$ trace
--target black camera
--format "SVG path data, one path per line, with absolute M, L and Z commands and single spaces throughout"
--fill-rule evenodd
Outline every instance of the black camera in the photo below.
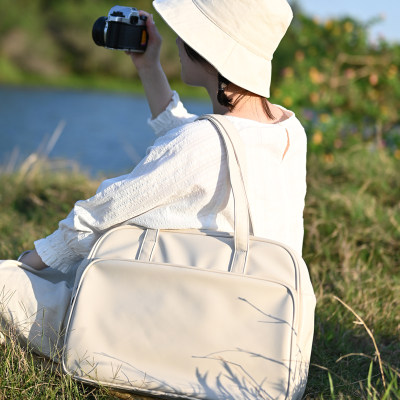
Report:
M 96 44 L 107 48 L 114 49 L 137 52 L 145 52 L 148 37 L 146 29 L 146 16 L 141 16 L 136 8 L 117 6 L 113 6 L 109 12 L 108 17 L 103 16 L 97 19 L 93 25 L 92 34 L 93 39 Z

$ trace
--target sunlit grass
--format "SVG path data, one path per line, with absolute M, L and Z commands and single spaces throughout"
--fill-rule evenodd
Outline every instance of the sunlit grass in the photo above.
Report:
M 73 381 L 71 377 L 63 375 L 61 366 L 48 360 L 33 354 L 23 346 L 22 347 L 10 332 L 7 336 L 6 344 L 0 346 L 0 400 L 29 399 L 69 399 L 73 400 L 78 399 L 110 399 L 110 393 L 104 388 L 96 388 L 85 386 L 78 382 Z
M 399 162 L 385 152 L 361 145 L 345 152 L 337 152 L 332 160 L 328 162 L 322 157 L 310 153 L 308 167 L 308 192 L 305 219 L 306 233 L 305 237 L 304 256 L 309 266 L 317 298 L 316 323 L 314 347 L 307 391 L 311 396 L 323 393 L 327 398 L 331 398 L 330 384 L 335 387 L 335 398 L 383 398 L 388 386 L 392 382 L 389 399 L 399 398 L 400 394 L 398 386 L 400 366 L 400 278 L 398 273 L 400 264 L 400 188 Z M 362 319 L 372 332 L 378 346 L 386 377 L 385 388 L 378 362 L 378 355 L 371 338 L 352 312 L 336 300 L 336 296 L 349 305 Z M 367 383 L 372 358 L 373 362 L 369 388 Z
M 308 193 L 306 201 L 304 257 L 308 265 L 317 297 L 314 344 L 306 395 L 307 399 L 400 399 L 400 393 L 400 232 L 400 186 L 399 161 L 383 150 L 373 149 L 363 144 L 349 150 L 336 152 L 329 158 L 309 153 L 308 166 Z M 55 168 L 54 164 L 44 162 L 40 165 L 33 164 L 26 172 L 20 170 L 0 175 L 0 201 L 2 205 L 0 212 L 0 259 L 15 258 L 23 250 L 32 248 L 33 240 L 51 233 L 57 226 L 57 222 L 66 215 L 76 200 L 91 196 L 99 183 L 76 171 Z M 43 361 L 38 363 L 31 353 L 14 342 L 0 348 L 0 399 L 40 399 L 44 398 L 99 399 L 116 397 L 105 389 L 85 387 L 64 376 L 58 367 Z

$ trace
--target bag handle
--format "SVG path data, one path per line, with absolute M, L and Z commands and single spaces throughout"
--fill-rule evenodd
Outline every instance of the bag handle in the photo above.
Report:
M 198 118 L 201 120 L 207 120 L 211 122 L 216 129 L 222 139 L 225 146 L 231 186 L 234 199 L 234 255 L 231 261 L 230 271 L 237 273 L 244 273 L 245 271 L 249 246 L 249 233 L 253 231 L 253 227 L 246 189 L 245 178 L 246 169 L 245 156 L 243 150 L 244 147 L 236 128 L 227 118 L 221 115 L 211 114 L 207 114 Z

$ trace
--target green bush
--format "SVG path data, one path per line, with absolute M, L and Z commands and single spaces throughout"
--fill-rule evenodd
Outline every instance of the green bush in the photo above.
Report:
M 399 77 L 400 43 L 389 43 L 383 39 L 371 44 L 368 38 L 369 23 L 362 23 L 350 18 L 345 18 L 320 22 L 306 16 L 299 12 L 276 54 L 277 62 L 274 79 L 273 97 L 280 103 L 297 111 L 310 137 L 310 150 L 326 154 L 332 154 L 333 150 L 351 146 L 360 139 L 373 142 L 378 148 L 388 146 L 394 155 L 400 160 L 400 122 L 398 110 L 400 105 L 400 81 Z M 284 61 L 286 65 L 279 64 Z

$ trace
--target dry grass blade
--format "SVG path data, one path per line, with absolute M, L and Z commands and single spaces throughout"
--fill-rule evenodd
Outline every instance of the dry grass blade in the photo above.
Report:
M 44 151 L 43 156 L 47 157 L 53 149 L 58 140 L 62 133 L 66 125 L 66 121 L 65 120 L 61 120 L 54 131 L 50 138 L 50 139 L 47 143 L 46 147 Z
M 19 172 L 20 176 L 25 177 L 34 170 L 34 166 L 39 162 L 47 158 L 57 142 L 61 135 L 65 127 L 66 123 L 64 120 L 61 120 L 52 134 L 49 140 L 47 141 L 43 150 L 39 149 L 36 153 L 33 153 L 27 157 L 20 167 Z
M 18 147 L 15 147 L 12 151 L 8 162 L 5 168 L 4 172 L 5 174 L 9 174 L 13 172 L 15 169 L 17 164 L 18 154 L 19 156 L 19 151 Z
M 354 316 L 358 319 L 359 323 L 363 325 L 366 331 L 371 338 L 373 343 L 378 361 L 383 385 L 385 389 L 386 387 L 386 383 L 384 374 L 383 369 L 381 357 L 379 349 L 377 345 L 374 337 L 371 331 L 360 316 L 348 305 L 346 303 L 336 296 L 333 296 L 335 300 L 339 301 L 342 305 L 346 307 L 348 310 L 352 312 Z

